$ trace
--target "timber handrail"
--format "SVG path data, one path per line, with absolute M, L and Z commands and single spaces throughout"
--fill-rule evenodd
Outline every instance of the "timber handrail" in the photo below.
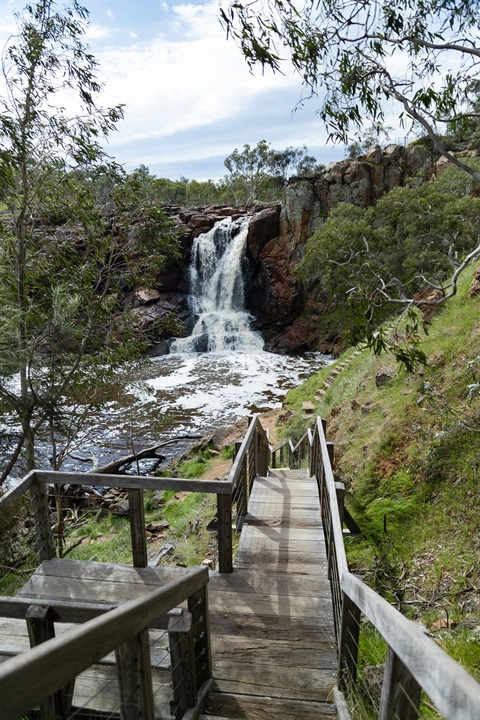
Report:
M 108 611 L 80 625 L 61 637 L 55 637 L 34 647 L 27 653 L 22 653 L 2 663 L 0 676 L 1 720 L 17 720 L 37 705 L 65 687 L 69 682 L 113 651 L 126 647 L 159 619 L 185 600 L 205 592 L 208 581 L 208 568 L 200 567 L 186 570 L 183 578 L 173 580 L 160 588 Z M 139 713 L 148 720 L 154 720 L 153 690 L 151 682 L 142 682 L 142 696 L 139 700 Z M 200 673 L 195 669 L 198 676 L 203 679 L 202 685 L 211 680 L 211 667 L 209 638 L 207 638 L 207 649 L 203 661 L 207 665 Z M 145 659 L 139 671 L 143 678 L 148 675 Z M 202 633 L 208 634 L 208 621 L 204 619 Z M 196 678 L 189 678 L 198 692 Z M 208 606 L 205 599 L 204 608 Z
M 416 720 L 419 714 L 420 688 L 424 691 L 436 707 L 447 720 L 474 720 L 480 713 L 480 685 L 430 638 L 422 625 L 405 617 L 367 585 L 349 571 L 344 547 L 341 515 L 342 509 L 338 502 L 338 487 L 333 474 L 333 446 L 326 441 L 324 424 L 319 418 L 310 437 L 310 471 L 317 479 L 319 491 L 321 511 L 328 556 L 328 571 L 331 584 L 336 635 L 339 656 L 338 681 L 340 689 L 347 691 L 356 685 L 358 646 L 361 614 L 366 617 L 386 641 L 388 647 L 378 718 L 382 720 Z
M 257 416 L 253 416 L 251 420 L 246 434 L 237 451 L 227 482 L 231 489 L 230 496 L 217 495 L 218 542 L 219 546 L 219 573 L 230 573 L 233 569 L 233 539 L 232 534 L 233 504 L 236 508 L 236 529 L 240 530 L 247 511 L 248 501 L 255 477 L 267 474 L 270 460 L 270 447 L 267 435 Z
M 138 567 L 145 567 L 148 561 L 147 554 L 143 494 L 145 490 L 168 490 L 216 494 L 217 500 L 219 571 L 230 573 L 233 568 L 233 549 L 232 524 L 234 509 L 236 514 L 235 521 L 236 530 L 240 530 L 247 511 L 248 500 L 256 475 L 267 475 L 270 459 L 270 448 L 268 437 L 257 416 L 252 416 L 245 436 L 238 450 L 227 480 L 210 480 L 164 477 L 71 472 L 43 470 L 33 470 L 0 498 L 0 512 L 12 505 L 27 492 L 31 494 L 35 521 L 36 539 L 40 560 L 48 560 L 56 555 L 51 529 L 46 488 L 50 485 L 81 485 L 100 488 L 116 488 L 128 490 L 133 564 Z
M 271 464 L 272 468 L 283 467 L 290 467 L 292 460 L 292 455 L 294 451 L 294 446 L 290 438 L 288 438 L 271 448 Z

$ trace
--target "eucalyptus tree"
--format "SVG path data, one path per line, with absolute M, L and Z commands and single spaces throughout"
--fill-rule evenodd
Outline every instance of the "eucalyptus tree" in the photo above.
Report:
M 478 90 L 480 4 L 478 0 L 331 0 L 254 0 L 250 2 L 235 0 L 221 8 L 221 18 L 228 34 L 237 41 L 249 65 L 281 71 L 289 61 L 311 96 L 318 96 L 320 103 L 319 116 L 328 129 L 330 138 L 347 143 L 352 132 L 358 132 L 366 120 L 376 132 L 384 127 L 387 107 L 396 106 L 401 120 L 421 128 L 438 152 L 475 180 L 480 180 L 480 169 L 449 149 L 449 133 L 463 135 L 477 128 L 479 119 Z M 469 263 L 480 258 L 479 242 L 469 252 L 455 260 L 456 264 L 440 301 L 456 292 L 458 276 Z M 417 300 L 410 294 L 401 298 L 379 279 L 376 297 L 383 293 L 385 299 L 402 305 L 410 315 Z
M 224 164 L 230 174 L 225 179 L 225 184 L 229 186 L 237 202 L 248 204 L 258 200 L 267 201 L 280 197 L 289 176 L 295 172 L 305 175 L 311 175 L 320 170 L 322 166 L 318 165 L 315 158 L 307 153 L 306 145 L 296 148 L 291 146 L 281 151 L 273 149 L 270 143 L 265 140 L 261 140 L 253 147 L 246 143 L 241 150 L 235 148 L 229 156 L 225 159 Z
M 49 427 L 52 439 L 66 433 L 70 438 L 75 429 L 68 419 L 65 396 L 71 394 L 70 402 L 98 402 L 101 387 L 113 366 L 129 356 L 131 329 L 122 319 L 120 294 L 139 273 L 150 271 L 153 246 L 160 261 L 174 244 L 168 223 L 155 205 L 133 203 L 130 183 L 120 168 L 106 156 L 101 143 L 123 117 L 122 107 L 102 108 L 97 101 L 101 86 L 97 78 L 97 64 L 84 42 L 88 11 L 75 0 L 61 8 L 52 0 L 38 0 L 16 15 L 17 33 L 9 38 L 2 55 L 3 94 L 0 100 L 0 311 L 2 318 L 0 333 L 0 401 L 2 411 L 17 419 L 18 428 L 11 431 L 10 453 L 0 478 L 4 480 L 24 452 L 26 470 L 35 466 L 35 445 L 38 432 Z M 95 198 L 102 179 L 111 196 L 113 217 L 105 217 Z
M 472 109 L 470 100 L 477 101 L 480 17 L 478 0 L 372 0 L 307 0 L 300 4 L 291 0 L 255 0 L 247 3 L 236 0 L 221 10 L 221 17 L 227 32 L 237 40 L 248 63 L 280 71 L 288 59 L 312 95 L 321 95 L 320 117 L 326 124 L 332 138 L 347 143 L 349 131 L 360 128 L 366 119 L 375 125 L 385 120 L 385 101 L 396 101 L 403 121 L 415 121 L 428 135 L 439 152 L 467 172 L 479 178 L 478 172 L 448 151 L 442 140 L 445 130 L 471 124 L 479 119 L 478 106 Z

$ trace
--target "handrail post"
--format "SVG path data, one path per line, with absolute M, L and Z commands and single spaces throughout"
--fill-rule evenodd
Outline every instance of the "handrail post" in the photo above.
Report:
M 118 647 L 115 653 L 121 702 L 120 713 L 121 720 L 136 720 L 140 718 L 147 720 L 155 720 L 155 714 L 149 641 L 149 634 L 148 629 L 143 631 Z
M 219 573 L 231 573 L 233 569 L 232 526 L 232 496 L 229 494 L 217 494 L 218 541 L 219 563 Z
M 46 489 L 46 483 L 35 481 L 30 488 L 36 535 L 36 544 L 41 562 L 51 559 L 56 556 L 50 522 L 50 516 L 48 504 L 48 497 Z
M 249 491 L 250 491 L 247 475 L 247 465 L 245 461 L 241 463 L 240 477 L 238 482 L 239 492 L 237 503 L 237 530 L 241 527 L 244 518 L 247 512 L 248 506 Z
M 54 624 L 51 609 L 45 605 L 32 605 L 27 609 L 25 617 L 30 644 L 32 648 L 55 637 Z M 40 715 L 41 720 L 55 720 L 59 717 L 65 717 L 70 714 L 75 680 L 72 680 L 67 686 L 59 690 L 51 696 L 39 703 Z
M 334 448 L 334 443 L 330 441 L 327 441 L 326 444 L 331 467 L 333 472 L 334 466 L 335 453 Z
M 336 481 L 335 484 L 337 502 L 338 508 L 341 527 L 343 527 L 344 514 L 345 500 L 345 483 Z
M 208 597 L 207 584 L 188 598 L 188 609 L 192 617 L 193 627 L 194 660 L 195 664 L 197 688 L 199 688 L 212 677 L 212 659 L 211 654 L 210 631 Z
M 132 551 L 133 567 L 146 567 L 148 563 L 146 540 L 145 518 L 144 499 L 144 492 L 142 488 L 128 490 L 129 513 Z
M 359 608 L 355 604 L 345 593 L 342 593 L 343 600 L 342 607 L 341 625 L 339 629 L 337 627 L 337 637 L 339 638 L 338 673 L 338 685 L 340 690 L 347 690 L 351 686 L 348 684 L 354 685 L 356 681 L 358 658 L 358 651 L 361 613 Z
M 171 661 L 173 690 L 173 700 L 171 704 L 171 711 L 176 720 L 180 720 L 188 709 L 195 707 L 197 695 L 197 684 L 195 668 L 195 658 L 192 619 L 191 613 L 187 612 L 176 618 L 171 618 L 169 623 L 168 631 Z M 138 714 L 135 718 L 142 717 Z
M 399 717 L 403 720 L 417 720 L 419 715 L 418 710 L 420 702 L 421 688 L 412 675 L 392 649 L 388 647 L 387 656 L 383 680 L 380 705 L 379 720 L 394 720 Z

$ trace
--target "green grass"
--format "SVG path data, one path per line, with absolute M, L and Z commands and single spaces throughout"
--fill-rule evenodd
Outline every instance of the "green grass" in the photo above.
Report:
M 189 478 L 197 478 L 202 477 L 205 472 L 212 466 L 213 456 L 208 450 L 202 450 L 194 457 L 179 464 L 176 469 L 180 477 Z
M 74 545 L 77 541 L 82 540 L 81 544 L 76 547 L 68 554 L 68 558 L 81 560 L 131 564 L 132 560 L 130 532 L 130 525 L 128 517 L 116 517 L 109 514 L 102 517 L 97 518 L 95 513 L 87 513 L 82 518 L 86 523 L 67 535 L 67 546 Z
M 216 512 L 216 496 L 208 493 L 184 492 L 168 490 L 163 492 L 160 505 L 154 507 L 152 491 L 146 491 L 144 500 L 146 525 L 156 521 L 165 521 L 169 524 L 157 537 L 153 532 L 147 546 L 147 552 L 154 552 L 163 546 L 172 545 L 174 549 L 166 555 L 164 562 L 188 566 L 200 564 L 205 558 L 213 554 L 212 542 L 214 536 L 205 527 Z M 129 517 L 117 517 L 108 513 L 98 517 L 96 512 L 82 514 L 83 525 L 68 534 L 67 547 L 82 542 L 68 553 L 68 557 L 76 559 L 126 563 L 132 563 Z M 193 458 L 181 462 L 175 469 L 178 475 L 185 478 L 198 478 L 212 465 L 213 457 L 208 449 L 199 451 Z

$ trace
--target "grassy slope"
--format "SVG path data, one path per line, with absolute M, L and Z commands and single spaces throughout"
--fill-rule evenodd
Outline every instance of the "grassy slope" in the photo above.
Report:
M 318 414 L 327 419 L 329 439 L 335 442 L 336 476 L 347 484 L 347 505 L 364 532 L 364 539 L 351 538 L 347 548 L 351 567 L 411 617 L 421 618 L 449 651 L 480 678 L 480 395 L 476 382 L 480 382 L 480 299 L 466 296 L 473 270 L 463 280 L 458 294 L 433 321 L 424 345 L 430 364 L 410 377 L 398 369 L 389 357 L 374 358 L 367 350 L 356 356 L 350 350 L 336 363 L 288 394 L 287 403 L 295 411 L 289 429 L 300 432 L 301 402 L 313 399 Z M 318 399 L 318 390 L 333 368 L 349 357 L 350 362 L 328 388 L 325 397 Z M 381 371 L 393 378 L 379 388 L 374 380 Z

